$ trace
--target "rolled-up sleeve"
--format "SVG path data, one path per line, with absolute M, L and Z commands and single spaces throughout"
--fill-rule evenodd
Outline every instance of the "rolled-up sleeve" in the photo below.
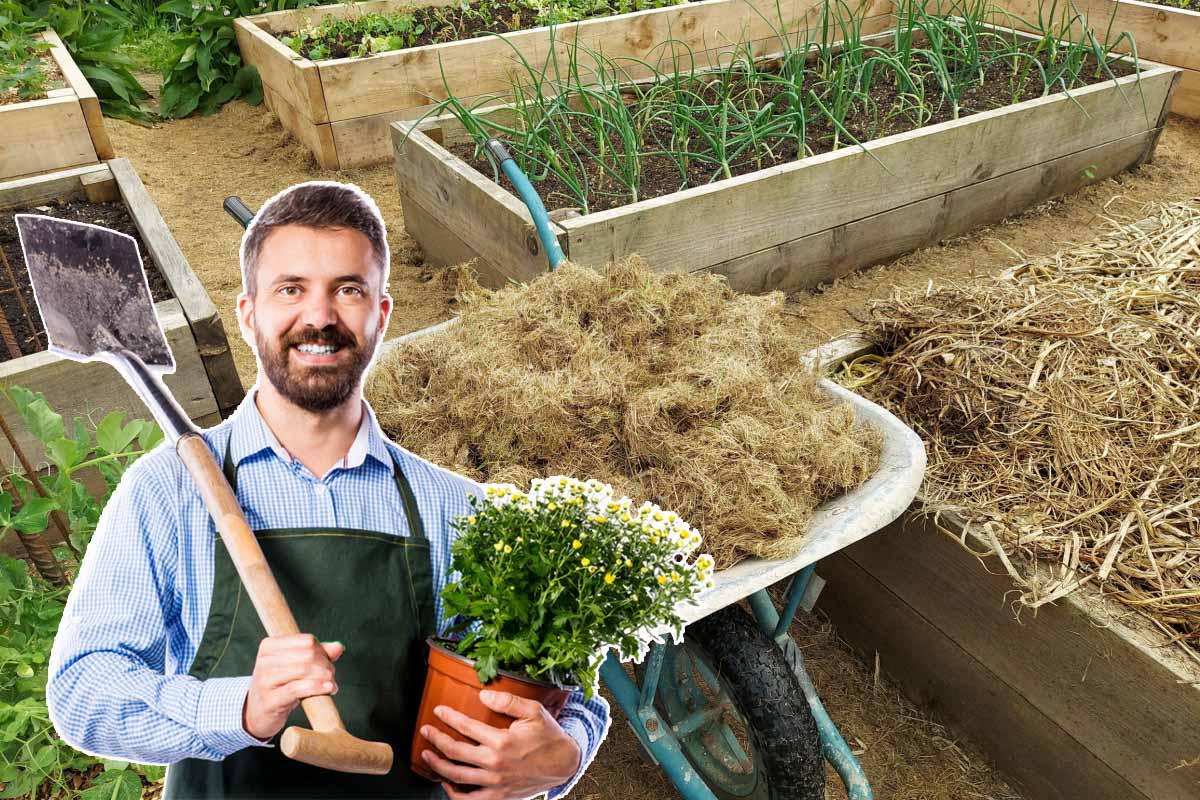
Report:
M 263 744 L 244 731 L 241 719 L 250 678 L 232 678 L 201 681 L 188 675 L 164 675 L 169 626 L 178 624 L 173 609 L 178 524 L 177 505 L 166 480 L 150 467 L 152 456 L 145 456 L 129 469 L 103 511 L 68 600 L 51 655 L 46 693 L 50 717 L 60 737 L 86 753 L 146 763 L 168 764 L 190 757 L 217 761 L 247 746 Z
M 574 776 L 566 783 L 550 790 L 547 796 L 549 800 L 555 800 L 566 795 L 576 784 L 584 774 L 594 758 L 601 742 L 606 738 L 611 721 L 609 705 L 605 699 L 597 694 L 590 700 L 585 700 L 583 692 L 577 690 L 560 713 L 558 720 L 560 727 L 575 739 L 580 748 L 581 758 L 580 765 Z

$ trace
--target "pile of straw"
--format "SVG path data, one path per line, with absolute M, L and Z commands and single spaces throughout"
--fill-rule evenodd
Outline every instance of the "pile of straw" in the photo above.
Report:
M 878 465 L 879 434 L 854 425 L 853 410 L 822 392 L 803 352 L 784 331 L 782 296 L 735 296 L 718 276 L 654 273 L 635 257 L 598 271 L 566 264 L 528 285 L 491 293 L 469 280 L 460 289 L 460 324 L 389 351 L 375 368 L 365 391 L 385 431 L 403 446 L 440 465 L 482 481 L 511 482 L 525 488 L 533 477 L 556 474 L 599 479 L 638 501 L 651 500 L 678 512 L 705 536 L 704 548 L 722 569 L 747 556 L 787 557 L 801 546 L 815 506 L 860 484 Z
M 863 392 L 888 406 L 917 431 L 928 445 L 929 465 L 923 495 L 929 511 L 951 511 L 978 523 L 1022 591 L 1024 603 L 1037 607 L 1089 583 L 1145 613 L 1171 636 L 1196 648 L 1200 643 L 1200 207 L 1179 204 L 1154 206 L 1152 219 L 1119 226 L 1094 242 L 1016 269 L 1012 277 L 983 286 L 942 288 L 874 304 L 870 334 L 883 355 Z

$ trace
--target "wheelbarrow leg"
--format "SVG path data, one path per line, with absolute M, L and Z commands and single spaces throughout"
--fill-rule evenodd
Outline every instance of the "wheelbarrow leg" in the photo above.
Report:
M 791 622 L 805 592 L 815 566 L 811 565 L 795 575 L 790 586 L 783 616 L 779 614 L 766 590 L 761 590 L 751 595 L 748 600 L 763 631 L 773 638 L 780 647 L 795 673 L 804 692 L 818 729 L 824 755 L 839 775 L 851 800 L 873 800 L 874 795 L 864 771 L 822 704 L 805 668 L 800 650 L 788 633 Z
M 716 797 L 686 759 L 676 736 L 653 707 L 663 660 L 664 646 L 655 644 L 647 656 L 646 671 L 641 690 L 623 669 L 616 655 L 610 651 L 600 669 L 602 679 L 624 712 L 641 743 L 663 770 L 685 800 L 716 800 Z

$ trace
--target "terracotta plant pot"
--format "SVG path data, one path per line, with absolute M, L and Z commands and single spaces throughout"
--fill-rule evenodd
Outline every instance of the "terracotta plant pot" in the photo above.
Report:
M 540 702 L 556 719 L 573 690 L 503 671 L 486 685 L 480 683 L 472 660 L 454 653 L 434 638 L 429 638 L 428 670 L 413 739 L 410 761 L 412 772 L 432 781 L 443 780 L 428 768 L 420 754 L 426 749 L 441 754 L 420 732 L 425 724 L 433 726 L 459 741 L 476 743 L 440 721 L 434 714 L 434 708 L 440 705 L 451 707 L 472 718 L 494 727 L 508 729 L 514 718 L 491 711 L 478 697 L 482 688 L 505 692 Z

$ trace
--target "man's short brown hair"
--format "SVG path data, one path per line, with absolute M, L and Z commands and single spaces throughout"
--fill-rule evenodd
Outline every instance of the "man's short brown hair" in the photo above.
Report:
M 386 293 L 390 261 L 390 257 L 383 218 L 375 202 L 356 185 L 321 181 L 312 181 L 291 186 L 266 201 L 254 217 L 242 240 L 241 259 L 243 290 L 251 297 L 255 297 L 258 260 L 267 237 L 275 229 L 289 224 L 318 229 L 351 229 L 360 232 L 369 240 L 381 270 L 381 288 Z

